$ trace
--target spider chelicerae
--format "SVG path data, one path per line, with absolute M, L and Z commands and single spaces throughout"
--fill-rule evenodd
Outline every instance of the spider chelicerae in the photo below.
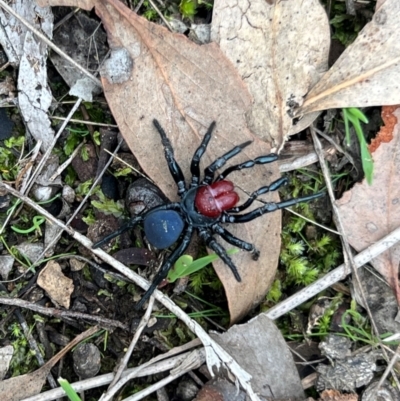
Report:
M 172 146 L 165 132 L 158 121 L 154 118 L 153 123 L 161 137 L 167 163 L 171 174 L 177 186 L 181 201 L 157 206 L 133 218 L 119 229 L 92 246 L 97 248 L 117 236 L 141 223 L 148 242 L 158 249 L 165 249 L 177 244 L 163 264 L 149 287 L 135 307 L 139 309 L 167 275 L 169 271 L 180 256 L 184 253 L 188 246 L 195 230 L 208 247 L 214 251 L 231 270 L 236 280 L 240 282 L 241 278 L 232 260 L 228 255 L 224 247 L 219 244 L 213 236 L 217 234 L 230 244 L 251 253 L 254 260 L 258 259 L 260 253 L 252 244 L 236 237 L 222 226 L 225 223 L 245 223 L 255 219 L 267 213 L 291 206 L 301 202 L 306 202 L 320 197 L 324 193 L 319 193 L 275 203 L 266 203 L 262 206 L 243 214 L 238 214 L 250 206 L 261 195 L 271 191 L 275 191 L 287 182 L 287 178 L 281 178 L 268 185 L 260 188 L 251 194 L 243 204 L 236 206 L 239 201 L 239 196 L 234 190 L 234 183 L 225 179 L 232 172 L 252 167 L 257 164 L 266 164 L 277 160 L 278 156 L 274 154 L 265 155 L 227 168 L 215 178 L 216 171 L 225 165 L 227 161 L 242 151 L 252 141 L 248 141 L 237 146 L 218 158 L 204 169 L 204 178 L 200 178 L 200 161 L 207 148 L 216 124 L 212 123 L 203 138 L 191 161 L 190 169 L 192 177 L 188 189 L 182 171 L 175 159 Z

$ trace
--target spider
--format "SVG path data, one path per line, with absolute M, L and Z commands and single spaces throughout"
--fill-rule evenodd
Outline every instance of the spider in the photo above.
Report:
M 167 163 L 171 174 L 176 184 L 181 201 L 157 206 L 133 218 L 119 229 L 92 246 L 97 248 L 117 236 L 141 223 L 148 242 L 156 248 L 165 249 L 177 244 L 156 275 L 153 281 L 141 299 L 134 308 L 139 310 L 166 276 L 179 257 L 184 253 L 188 246 L 195 229 L 208 247 L 214 251 L 231 270 L 236 280 L 240 283 L 241 279 L 236 267 L 224 248 L 215 240 L 214 235 L 218 235 L 230 244 L 251 253 L 254 260 L 258 259 L 260 253 L 252 244 L 236 237 L 223 227 L 223 223 L 245 223 L 255 219 L 265 214 L 303 202 L 310 201 L 324 195 L 320 193 L 275 203 L 267 203 L 247 213 L 239 214 L 250 206 L 261 195 L 271 191 L 275 191 L 288 182 L 286 178 L 281 178 L 275 181 L 271 185 L 261 187 L 250 195 L 247 201 L 240 205 L 236 206 L 239 201 L 239 196 L 234 190 L 234 183 L 225 179 L 232 172 L 276 161 L 279 155 L 273 154 L 265 155 L 227 168 L 215 178 L 215 171 L 225 165 L 227 161 L 242 151 L 251 141 L 245 142 L 235 147 L 217 159 L 204 169 L 204 179 L 200 180 L 200 161 L 207 148 L 216 124 L 212 122 L 193 156 L 190 167 L 192 176 L 188 189 L 186 185 L 184 175 L 174 156 L 173 148 L 165 132 L 158 121 L 154 118 L 153 123 L 161 137 Z

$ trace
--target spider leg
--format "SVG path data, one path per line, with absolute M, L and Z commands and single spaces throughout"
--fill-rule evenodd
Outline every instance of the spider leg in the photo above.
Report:
M 231 173 L 235 171 L 239 171 L 246 168 L 252 168 L 252 167 L 257 164 L 261 164 L 259 165 L 270 163 L 275 161 L 279 158 L 277 154 L 268 154 L 270 155 L 266 155 L 258 157 L 253 160 L 249 160 L 245 162 L 232 166 L 226 169 L 219 175 L 215 181 L 220 181 L 224 179 Z
M 273 182 L 271 185 L 262 187 L 260 188 L 256 191 L 252 193 L 247 201 L 241 205 L 232 208 L 226 211 L 228 213 L 237 213 L 244 210 L 250 206 L 259 196 L 268 192 L 275 191 L 279 188 L 287 183 L 287 178 L 283 177 Z
M 221 236 L 224 240 L 232 245 L 252 253 L 252 256 L 253 260 L 258 260 L 260 254 L 259 250 L 255 248 L 253 244 L 247 242 L 236 237 L 231 233 L 227 230 L 222 227 L 218 224 L 216 224 L 212 226 L 212 228 L 213 232 Z
M 203 183 L 208 185 L 212 183 L 214 176 L 215 171 L 225 165 L 227 161 L 239 153 L 246 147 L 252 143 L 252 141 L 248 141 L 235 147 L 217 159 L 211 164 L 207 167 L 206 167 L 204 171 L 205 179 L 204 177 Z
M 185 178 L 179 165 L 175 159 L 173 147 L 164 130 L 159 123 L 158 120 L 154 119 L 153 123 L 160 135 L 161 136 L 162 144 L 164 148 L 164 152 L 167 163 L 171 174 L 178 188 L 178 195 L 181 196 L 186 192 Z
M 190 242 L 193 232 L 193 225 L 188 225 L 185 233 L 180 243 L 174 250 L 170 255 L 157 273 L 153 281 L 138 303 L 133 307 L 137 310 L 141 309 L 145 302 L 152 294 L 158 286 L 167 275 L 169 271 L 172 267 L 178 258 L 184 253 L 188 246 Z
M 198 229 L 199 235 L 201 239 L 205 241 L 206 245 L 216 253 L 220 258 L 231 270 L 235 278 L 239 282 L 241 282 L 241 278 L 238 272 L 236 267 L 231 259 L 227 254 L 225 249 L 213 238 L 209 230 L 205 229 Z
M 226 214 L 222 215 L 221 222 L 226 223 L 243 223 L 248 222 L 257 218 L 264 214 L 272 212 L 281 209 L 289 207 L 298 203 L 310 201 L 316 199 L 325 195 L 325 193 L 319 193 L 311 195 L 292 199 L 276 203 L 267 203 L 263 206 L 252 211 L 248 213 L 240 215 L 232 215 Z
M 143 221 L 147 214 L 154 211 L 163 210 L 174 210 L 178 211 L 182 209 L 181 208 L 179 203 L 170 203 L 155 207 L 142 214 L 131 219 L 126 223 L 122 225 L 119 229 L 108 235 L 93 245 L 92 248 L 95 249 L 107 243 L 112 239 L 133 228 L 138 224 Z
M 194 154 L 191 163 L 190 168 L 192 176 L 190 187 L 193 188 L 199 184 L 200 176 L 200 170 L 199 166 L 201 157 L 202 157 L 206 150 L 209 142 L 211 138 L 211 136 L 216 124 L 214 120 L 214 122 L 212 122 L 202 140 L 200 145 Z

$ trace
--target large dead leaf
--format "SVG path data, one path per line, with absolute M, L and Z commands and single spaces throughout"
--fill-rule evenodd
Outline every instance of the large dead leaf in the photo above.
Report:
M 330 29 L 326 13 L 318 0 L 299 0 L 276 1 L 254 0 L 250 2 L 245 0 L 217 0 L 214 4 L 211 37 L 213 41 L 219 43 L 221 49 L 234 65 L 247 85 L 254 100 L 252 109 L 248 113 L 248 124 L 253 133 L 280 148 L 291 131 L 297 132 L 307 127 L 317 115 L 310 119 L 305 119 L 295 126 L 288 112 L 290 104 L 301 104 L 306 93 L 316 84 L 328 68 L 328 58 L 330 38 Z
M 221 334 L 211 333 L 212 338 L 232 356 L 252 377 L 251 385 L 255 392 L 264 399 L 299 400 L 304 400 L 304 395 L 299 376 L 291 353 L 281 333 L 272 321 L 262 314 L 245 324 L 232 326 L 226 333 Z
M 118 1 L 95 1 L 96 11 L 102 20 L 107 31 L 112 54 L 102 70 L 102 82 L 109 105 L 124 137 L 146 173 L 150 176 L 171 200 L 177 200 L 177 188 L 168 171 L 159 135 L 152 124 L 154 118 L 158 119 L 166 131 L 175 149 L 175 156 L 187 177 L 191 158 L 207 128 L 214 119 L 217 123 L 216 131 L 203 162 L 203 167 L 236 145 L 251 139 L 255 142 L 231 162 L 235 164 L 270 152 L 269 146 L 252 135 L 247 127 L 245 115 L 251 105 L 251 99 L 244 84 L 233 66 L 214 43 L 201 46 L 194 44 L 183 35 L 171 33 L 164 28 L 136 15 Z M 263 299 L 275 275 L 280 247 L 280 213 L 272 213 L 245 225 L 234 225 L 228 228 L 235 236 L 255 244 L 261 251 L 260 261 L 254 262 L 248 253 L 240 252 L 232 257 L 242 277 L 242 283 L 237 283 L 230 271 L 221 261 L 213 264 L 226 291 L 232 322 L 237 320 Z M 278 177 L 278 169 L 275 163 L 232 174 L 232 178 L 242 197 L 246 199 L 245 190 L 249 193 L 269 183 Z M 270 194 L 264 199 L 277 202 L 278 194 Z M 223 243 L 229 249 L 230 245 Z
M 396 0 L 387 0 L 377 9 L 372 19 L 359 34 L 354 43 L 349 46 L 333 66 L 310 92 L 305 99 L 300 109 L 296 110 L 297 115 L 304 114 L 319 110 L 347 107 L 363 107 L 381 105 L 392 105 L 400 103 L 400 92 L 397 85 L 400 80 L 400 33 L 398 24 L 400 12 L 400 2 Z
M 349 243 L 358 251 L 363 250 L 388 234 L 400 225 L 400 126 L 398 122 L 393 127 L 393 139 L 389 142 L 381 142 L 373 154 L 374 168 L 373 184 L 369 186 L 364 179 L 361 183 L 355 185 L 351 190 L 346 192 L 337 203 Z M 396 245 L 374 259 L 371 263 L 387 280 L 398 295 L 398 268 L 400 260 L 400 246 Z M 396 108 L 393 113 L 399 122 L 400 116 L 400 108 Z M 385 121 L 387 114 L 383 112 L 382 115 Z M 386 130 L 384 128 L 385 136 L 387 138 Z

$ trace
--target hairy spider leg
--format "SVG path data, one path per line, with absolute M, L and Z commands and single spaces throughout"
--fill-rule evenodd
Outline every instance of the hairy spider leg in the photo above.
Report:
M 214 179 L 214 175 L 215 171 L 225 165 L 227 161 L 242 151 L 246 147 L 250 145 L 253 141 L 247 141 L 235 147 L 217 159 L 204 170 L 204 178 L 203 183 L 208 185 L 211 184 Z
M 260 188 L 256 191 L 251 194 L 246 202 L 241 205 L 232 208 L 226 211 L 226 213 L 237 213 L 246 209 L 256 200 L 259 196 L 268 192 L 275 191 L 279 188 L 287 183 L 287 178 L 285 177 L 281 177 L 283 178 L 278 179 L 268 186 L 265 186 Z
M 276 203 L 268 203 L 263 206 L 252 211 L 248 213 L 240 215 L 230 215 L 226 213 L 222 215 L 221 222 L 226 223 L 245 223 L 255 219 L 259 217 L 264 214 L 276 211 L 276 210 L 286 208 L 302 202 L 307 202 L 316 199 L 325 195 L 325 193 L 319 193 L 311 195 L 292 199 Z
M 178 195 L 182 197 L 186 193 L 187 189 L 186 188 L 185 179 L 182 171 L 174 156 L 174 151 L 170 141 L 167 136 L 164 130 L 161 126 L 158 120 L 154 119 L 153 123 L 160 135 L 161 136 L 162 144 L 164 148 L 164 152 L 167 163 L 171 174 L 178 188 Z
M 205 135 L 204 136 L 200 145 L 195 152 L 192 159 L 190 167 L 191 172 L 192 176 L 190 187 L 191 188 L 198 186 L 200 179 L 200 166 L 199 168 L 201 158 L 206 150 L 212 135 L 214 129 L 216 124 L 214 120 L 209 127 Z
M 258 260 L 260 254 L 259 250 L 254 247 L 254 245 L 236 237 L 231 233 L 227 230 L 222 227 L 218 224 L 216 224 L 212 226 L 212 228 L 213 232 L 219 235 L 227 242 L 234 246 L 252 253 L 252 256 L 253 260 Z
M 172 267 L 176 261 L 185 251 L 189 245 L 194 229 L 192 225 L 188 225 L 185 233 L 180 243 L 169 256 L 165 262 L 157 273 L 151 284 L 140 300 L 135 306 L 136 311 L 137 310 L 141 309 L 145 302 L 152 294 L 158 286 L 167 275 L 169 271 Z
M 277 160 L 279 155 L 275 154 L 268 154 L 270 155 L 266 155 L 258 157 L 252 160 L 249 160 L 245 162 L 232 166 L 224 170 L 214 181 L 215 182 L 223 180 L 231 173 L 235 171 L 239 171 L 246 168 L 252 168 L 255 164 L 261 165 L 273 162 Z
M 236 267 L 231 259 L 227 254 L 225 249 L 214 239 L 212 235 L 208 229 L 198 229 L 199 236 L 206 244 L 206 246 L 213 250 L 220 258 L 231 270 L 235 278 L 239 282 L 241 282 L 241 278 L 238 272 Z
M 164 204 L 153 208 L 142 214 L 131 219 L 114 232 L 108 235 L 93 245 L 92 248 L 95 249 L 105 244 L 114 238 L 120 235 L 126 231 L 131 229 L 144 220 L 147 215 L 152 212 L 162 210 L 172 210 L 181 211 L 180 203 L 171 203 L 169 204 Z

